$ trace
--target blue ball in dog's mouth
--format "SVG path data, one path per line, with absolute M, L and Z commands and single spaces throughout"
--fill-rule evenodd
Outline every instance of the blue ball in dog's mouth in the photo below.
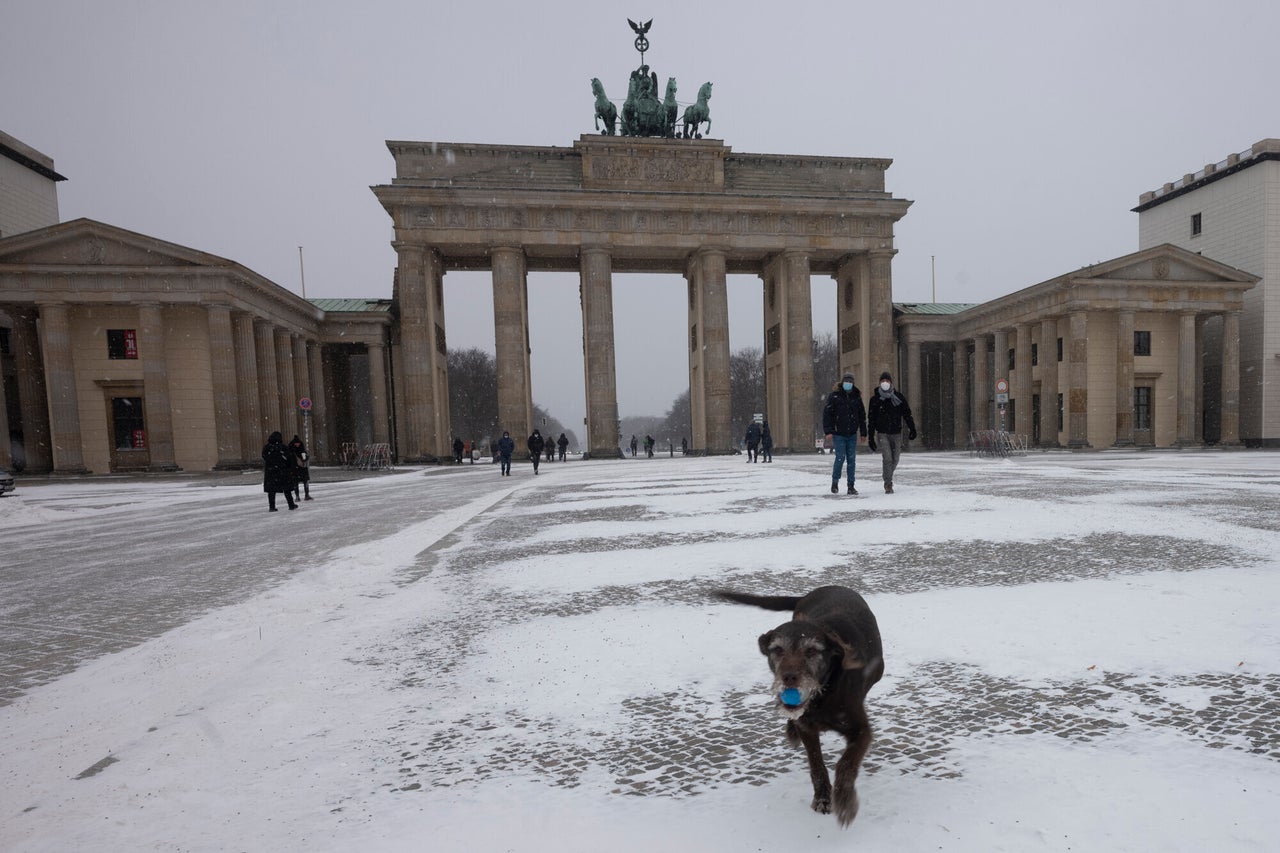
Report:
M 787 688 L 780 692 L 779 697 L 780 701 L 785 705 L 791 707 L 800 706 L 803 702 L 803 697 L 801 691 L 796 688 Z

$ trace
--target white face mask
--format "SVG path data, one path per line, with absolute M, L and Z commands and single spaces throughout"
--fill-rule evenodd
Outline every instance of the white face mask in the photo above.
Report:
M 885 392 L 889 392 L 892 387 L 891 382 L 885 381 L 880 383 L 880 389 Z

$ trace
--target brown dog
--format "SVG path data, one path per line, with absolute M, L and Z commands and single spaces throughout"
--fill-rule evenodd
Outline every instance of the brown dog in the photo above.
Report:
M 873 737 L 864 706 L 866 693 L 884 674 L 881 639 L 875 617 L 863 598 L 849 587 L 827 586 L 815 590 L 802 597 L 760 596 L 721 590 L 714 594 L 721 599 L 771 610 L 793 610 L 793 619 L 760 636 L 759 645 L 775 678 L 771 689 L 778 709 L 787 718 L 786 735 L 791 744 L 804 744 L 814 790 L 812 809 L 824 814 L 834 811 L 841 826 L 847 826 L 856 816 L 859 806 L 855 786 L 856 776 Z M 827 729 L 844 735 L 848 746 L 836 764 L 834 794 L 822 753 L 819 734 Z

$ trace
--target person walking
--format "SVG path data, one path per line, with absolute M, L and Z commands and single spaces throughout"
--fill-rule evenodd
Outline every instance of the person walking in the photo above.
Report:
M 302 500 L 312 500 L 309 491 L 309 455 L 305 446 L 299 436 L 295 435 L 287 446 L 293 465 L 292 471 L 294 478 L 293 492 L 295 500 L 299 500 L 299 487 L 303 492 Z
M 504 431 L 501 436 L 496 445 L 496 449 L 500 460 L 501 466 L 500 472 L 502 476 L 509 476 L 511 468 L 511 460 L 515 445 L 508 431 Z
M 773 442 L 769 426 L 767 420 L 763 422 L 761 429 L 761 450 L 763 454 L 765 463 L 772 463 L 772 450 Z
M 855 467 L 858 436 L 867 437 L 867 425 L 866 410 L 852 373 L 845 373 L 840 382 L 827 398 L 823 413 L 823 428 L 827 441 L 831 442 L 835 456 L 832 473 L 831 494 L 837 494 L 842 467 L 847 459 L 847 494 L 858 495 L 855 485 Z
M 761 436 L 760 429 L 760 425 L 753 420 L 746 430 L 745 438 L 747 451 L 747 462 L 750 463 L 758 462 L 759 454 L 758 450 Z
M 569 443 L 566 435 L 563 431 L 556 442 L 558 449 L 558 457 L 560 462 L 564 462 L 567 461 L 566 457 L 567 447 Z
M 456 436 L 455 437 L 452 444 L 452 448 L 456 464 L 460 464 L 462 461 L 462 457 L 465 447 L 464 443 L 460 437 Z
M 688 455 L 688 441 L 687 437 L 682 437 L 682 455 Z
M 545 439 L 545 461 L 550 462 L 554 461 L 555 451 L 555 441 L 551 439 Z
M 262 450 L 262 457 L 264 465 L 264 492 L 268 495 L 269 512 L 277 512 L 276 495 L 284 492 L 290 511 L 297 508 L 293 495 L 293 479 L 292 468 L 294 464 L 280 432 L 275 430 L 269 437 Z
M 879 385 L 869 400 L 868 413 L 869 436 L 868 443 L 869 449 L 874 452 L 879 448 L 882 458 L 882 474 L 885 494 L 894 494 L 893 478 L 901 453 L 902 425 L 906 423 L 908 440 L 914 440 L 917 436 L 916 426 L 908 403 L 894 388 L 891 374 L 886 371 L 881 374 Z
M 477 457 L 479 454 L 478 446 L 475 440 L 473 438 L 469 443 L 467 450 L 467 454 L 470 464 L 474 465 Z
M 538 474 L 539 463 L 545 446 L 545 442 L 538 429 L 535 428 L 533 432 L 527 439 L 527 445 L 531 458 L 535 475 Z
M 655 439 L 650 435 L 646 434 L 644 441 L 644 445 L 648 459 L 654 457 L 654 451 Z
M 630 451 L 633 458 L 637 456 L 638 442 L 637 437 L 633 434 L 630 441 Z

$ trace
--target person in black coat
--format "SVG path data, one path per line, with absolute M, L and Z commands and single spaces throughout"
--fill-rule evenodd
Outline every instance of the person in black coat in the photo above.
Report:
M 759 458 L 760 426 L 753 421 L 746 430 L 745 439 L 747 451 L 747 463 L 758 462 Z
M 305 496 L 303 500 L 312 500 L 309 491 L 309 455 L 305 446 L 299 436 L 295 435 L 287 446 L 293 464 L 292 473 L 294 478 L 293 493 L 295 500 L 299 499 L 299 492 L 300 486 Z
M 773 442 L 769 425 L 766 420 L 762 425 L 760 442 L 761 452 L 764 457 L 763 461 L 767 463 L 772 463 L 772 452 Z
M 558 457 L 560 462 L 566 462 L 566 453 L 569 442 L 565 433 L 563 431 L 556 442 L 558 449 Z
M 867 425 L 866 410 L 852 373 L 846 373 L 827 399 L 823 414 L 823 429 L 828 441 L 832 442 L 835 458 L 832 475 L 831 494 L 837 494 L 842 465 L 848 459 L 847 475 L 848 495 L 858 495 L 855 485 L 855 465 L 858 436 L 867 436 Z
M 277 512 L 276 497 L 277 493 L 284 493 L 290 510 L 298 508 L 293 498 L 294 478 L 292 472 L 294 464 L 280 432 L 272 432 L 262 450 L 262 457 L 264 465 L 264 492 L 268 494 L 269 512 Z
M 906 424 L 908 430 L 907 439 L 914 440 L 917 436 L 916 426 L 908 403 L 893 387 L 891 374 L 886 371 L 880 375 L 880 384 L 871 396 L 868 409 L 868 417 L 870 433 L 869 448 L 874 452 L 878 447 L 882 457 L 882 474 L 885 494 L 894 493 L 893 479 L 900 456 L 902 425 Z
M 531 458 L 535 475 L 538 473 L 540 459 L 545 446 L 545 442 L 538 429 L 534 429 L 533 433 L 527 438 L 527 445 Z
M 462 458 L 465 447 L 463 440 L 459 437 L 455 436 L 452 444 L 452 448 L 454 455 L 455 463 L 459 464 L 462 462 Z

